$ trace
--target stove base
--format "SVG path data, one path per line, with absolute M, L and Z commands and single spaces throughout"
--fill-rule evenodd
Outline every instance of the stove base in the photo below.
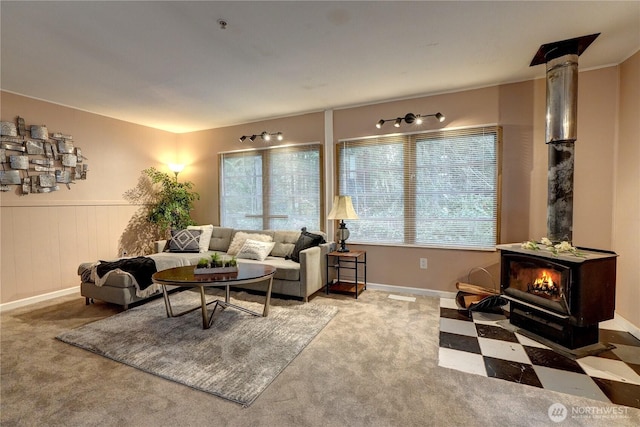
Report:
M 564 319 L 536 310 L 524 305 L 511 301 L 510 306 L 510 321 L 513 325 L 529 331 L 540 336 L 569 349 L 574 349 L 599 343 L 599 328 L 598 323 L 582 327 L 572 325 L 568 319 Z

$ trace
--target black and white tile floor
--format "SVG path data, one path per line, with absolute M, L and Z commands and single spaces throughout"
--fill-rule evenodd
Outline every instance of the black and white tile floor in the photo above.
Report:
M 491 377 L 616 404 L 640 408 L 640 341 L 625 331 L 617 330 L 614 321 L 600 323 L 600 342 L 612 344 L 616 347 L 595 356 L 589 356 L 573 360 L 534 340 L 500 326 L 506 319 L 504 315 L 475 312 L 471 314 L 457 309 L 455 300 L 442 298 L 440 304 L 440 333 L 439 366 L 484 376 Z

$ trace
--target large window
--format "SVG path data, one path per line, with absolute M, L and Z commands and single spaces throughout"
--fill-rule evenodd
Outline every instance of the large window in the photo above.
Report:
M 238 152 L 222 153 L 220 160 L 220 213 L 222 226 L 240 229 L 298 229 L 305 227 L 314 230 L 321 230 L 321 157 L 319 144 L 309 144 Z
M 488 127 L 394 135 L 339 141 L 337 162 L 339 193 L 351 197 L 360 220 L 349 221 L 352 242 L 424 246 L 449 248 L 494 249 L 498 236 L 499 164 L 500 128 Z

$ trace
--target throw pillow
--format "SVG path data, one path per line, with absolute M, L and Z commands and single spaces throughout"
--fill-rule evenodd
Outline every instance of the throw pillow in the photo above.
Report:
M 213 231 L 213 225 L 201 225 L 199 226 L 188 226 L 187 229 L 190 230 L 201 230 L 202 234 L 201 232 L 199 243 L 199 252 L 206 252 L 209 250 L 209 246 Z
M 238 253 L 236 257 L 244 259 L 251 259 L 260 261 L 264 261 L 274 247 L 275 242 L 266 242 L 247 239 L 244 243 L 241 249 Z
M 236 256 L 244 244 L 247 239 L 266 242 L 271 242 L 273 238 L 269 235 L 261 234 L 256 234 L 241 232 L 236 232 L 227 250 L 227 254 L 232 256 Z
M 171 230 L 171 239 L 169 242 L 169 252 L 199 252 L 199 241 L 202 230 L 190 230 L 186 229 L 184 230 Z
M 319 244 L 325 243 L 325 238 L 321 235 L 315 234 L 307 232 L 306 228 L 302 228 L 300 236 L 297 241 L 291 255 L 291 259 L 296 262 L 300 263 L 299 253 L 304 250 L 313 247 L 321 245 Z

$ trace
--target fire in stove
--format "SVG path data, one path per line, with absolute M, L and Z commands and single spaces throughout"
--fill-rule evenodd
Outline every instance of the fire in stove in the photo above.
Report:
M 551 274 L 549 274 L 545 269 L 540 277 L 536 278 L 533 283 L 528 283 L 527 288 L 528 292 L 537 295 L 545 297 L 558 297 L 560 293 L 560 288 L 553 279 Z

